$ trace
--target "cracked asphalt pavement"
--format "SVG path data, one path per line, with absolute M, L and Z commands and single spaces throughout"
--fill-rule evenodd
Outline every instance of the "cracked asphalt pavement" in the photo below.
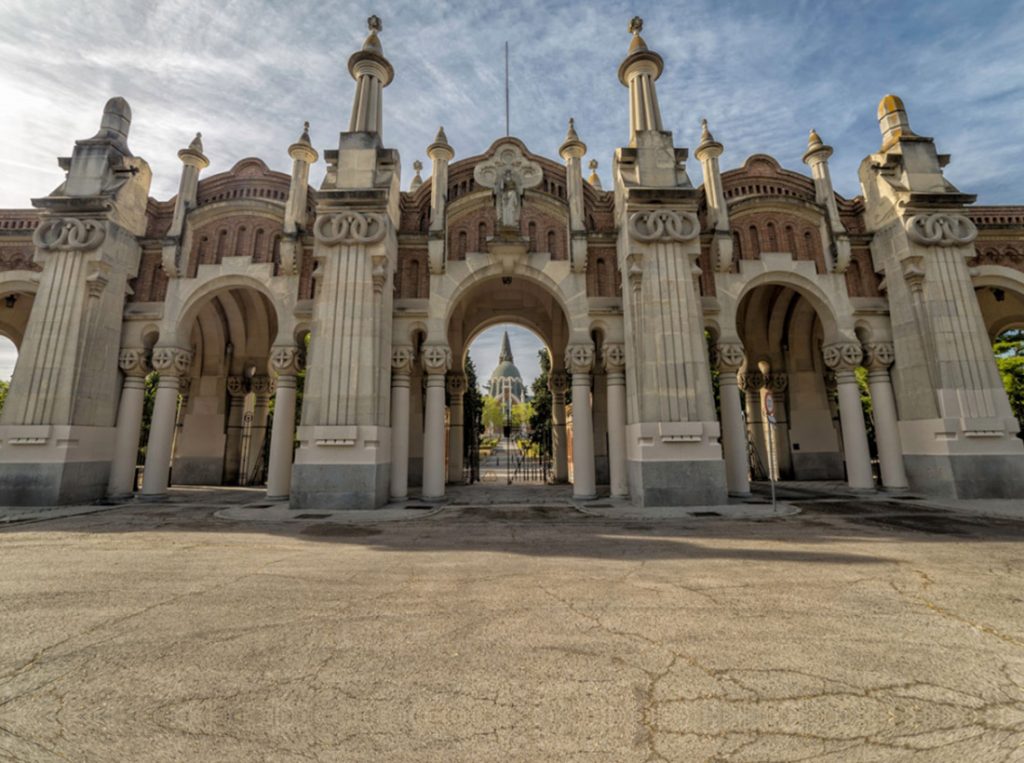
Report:
M 1024 761 L 1024 524 L 878 500 L 800 500 L 801 515 L 764 521 L 701 519 L 627 521 L 585 515 L 569 507 L 457 507 L 413 521 L 353 525 L 326 521 L 238 522 L 213 516 L 228 503 L 252 498 L 198 493 L 164 503 L 0 528 L 0 760 L 29 761 Z

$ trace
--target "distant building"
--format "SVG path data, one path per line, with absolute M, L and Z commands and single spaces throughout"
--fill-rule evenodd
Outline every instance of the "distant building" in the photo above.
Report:
M 508 335 L 507 330 L 503 336 L 498 364 L 491 375 L 489 385 L 489 392 L 491 396 L 502 401 L 503 405 L 511 406 L 526 401 L 526 390 L 519 369 L 515 366 Z

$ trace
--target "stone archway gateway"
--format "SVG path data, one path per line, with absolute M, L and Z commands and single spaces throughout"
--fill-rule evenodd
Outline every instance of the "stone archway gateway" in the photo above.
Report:
M 399 153 L 383 144 L 384 90 L 395 74 L 380 42 L 381 21 L 373 16 L 365 43 L 348 61 L 356 86 L 350 121 L 325 157 L 323 182 L 311 189 L 308 175 L 320 157 L 305 130 L 288 149 L 291 173 L 275 172 L 253 157 L 209 178 L 200 134 L 178 154 L 183 166 L 178 195 L 164 202 L 149 198 L 149 165 L 127 147 L 132 111 L 121 97 L 107 102 L 98 134 L 75 144 L 64 183 L 28 210 L 0 211 L 0 285 L 18 294 L 0 305 L 0 329 L 18 335 L 20 356 L 0 424 L 0 501 L 43 505 L 90 500 L 130 490 L 140 432 L 142 379 L 151 367 L 162 372 L 147 452 L 145 493 L 161 496 L 173 461 L 189 481 L 235 481 L 235 392 L 255 422 L 274 401 L 266 492 L 294 507 L 372 508 L 413 495 L 441 501 L 454 472 L 445 466 L 446 430 L 465 388 L 460 362 L 475 331 L 500 320 L 524 324 L 550 347 L 556 396 L 571 379 L 574 495 L 584 500 L 604 488 L 639 505 L 710 505 L 750 491 L 749 451 L 763 450 L 756 418 L 767 393 L 787 426 L 780 449 L 762 459 L 794 477 L 846 476 L 856 489 L 904 489 L 960 498 L 1024 494 L 1024 449 L 990 350 L 988 330 L 1018 324 L 1024 268 L 1024 209 L 977 206 L 946 179 L 934 142 L 913 132 L 902 100 L 886 95 L 877 109 L 883 144 L 860 165 L 863 198 L 844 199 L 832 189 L 828 160 L 833 152 L 812 129 L 803 158 L 809 176 L 786 168 L 760 153 L 727 172 L 718 167 L 724 148 L 705 123 L 695 152 L 705 182 L 695 187 L 687 170 L 688 153 L 664 128 L 655 90 L 665 62 L 643 41 L 639 18 L 617 77 L 628 92 L 628 143 L 615 151 L 609 191 L 602 187 L 595 160 L 585 181 L 581 164 L 587 150 L 571 119 L 556 160 L 535 153 L 516 137 L 501 138 L 480 155 L 457 160 L 443 128 L 426 150 L 431 174 L 401 189 Z M 854 373 L 863 364 L 873 402 L 881 479 L 867 469 Z M 300 385 L 303 391 L 299 426 L 291 426 Z M 191 380 L 180 421 L 181 378 Z

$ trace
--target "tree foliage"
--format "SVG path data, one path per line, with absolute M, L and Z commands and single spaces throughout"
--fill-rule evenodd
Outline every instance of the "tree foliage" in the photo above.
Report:
M 0 414 L 2 412 L 7 394 L 9 387 L 9 382 L 4 380 L 0 380 Z
M 1012 411 L 1021 424 L 1022 432 L 1017 434 L 1024 439 L 1024 330 L 1018 329 L 1012 329 L 1004 332 L 997 337 L 993 344 L 993 349 L 1000 375 L 1007 393 Z

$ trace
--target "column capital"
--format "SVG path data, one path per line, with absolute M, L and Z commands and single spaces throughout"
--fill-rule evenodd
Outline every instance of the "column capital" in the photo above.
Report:
M 580 374 L 590 374 L 593 368 L 594 354 L 594 345 L 591 343 L 580 343 L 569 345 L 566 350 L 565 363 L 569 372 L 575 375 Z
M 248 386 L 244 377 L 239 375 L 227 376 L 227 389 L 230 396 L 236 400 L 240 400 L 245 397 L 248 391 Z
M 191 351 L 176 347 L 158 347 L 153 350 L 152 359 L 153 369 L 165 376 L 182 376 L 188 374 L 191 367 L 193 356 Z
M 859 343 L 853 342 L 839 342 L 824 346 L 822 351 L 825 365 L 838 373 L 845 371 L 851 372 L 862 363 L 863 352 Z
M 153 370 L 151 362 L 151 353 L 147 350 L 143 348 L 122 348 L 118 357 L 118 364 L 120 369 L 126 376 L 143 378 Z
M 423 367 L 427 375 L 443 375 L 448 371 L 451 366 L 451 350 L 445 345 L 429 345 L 424 347 L 421 356 Z
M 465 374 L 460 372 L 448 372 L 446 379 L 448 393 L 454 398 L 458 397 L 461 404 L 461 399 L 467 390 L 467 379 Z
M 252 392 L 258 395 L 264 395 L 269 396 L 274 392 L 275 386 L 273 377 L 269 375 L 254 375 L 250 381 L 250 385 Z
M 297 346 L 282 345 L 273 347 L 270 354 L 270 368 L 277 376 L 293 376 L 299 373 L 305 366 L 305 351 Z
M 392 348 L 391 365 L 393 375 L 404 376 L 410 376 L 412 369 L 412 365 L 414 357 L 414 351 L 412 346 L 400 345 Z
M 744 373 L 739 373 L 737 377 L 738 381 L 738 386 L 746 392 L 751 392 L 758 391 L 765 386 L 765 378 L 763 374 L 759 372 L 748 372 Z
M 894 350 L 894 346 L 892 342 L 871 342 L 864 344 L 863 348 L 864 352 L 864 365 L 871 371 L 885 371 L 893 364 L 895 357 Z
M 548 387 L 553 395 L 564 395 L 568 389 L 568 375 L 564 370 L 553 369 L 549 372 L 548 381 Z
M 711 351 L 711 362 L 717 369 L 721 373 L 737 372 L 745 360 L 745 354 L 742 344 L 729 342 L 719 342 L 712 346 Z
M 788 375 L 784 373 L 773 373 L 765 375 L 764 380 L 764 385 L 766 389 L 772 393 L 782 393 L 788 388 Z
M 606 342 L 602 347 L 602 355 L 606 372 L 610 374 L 620 374 L 624 372 L 626 359 L 624 344 L 620 343 L 610 343 Z

